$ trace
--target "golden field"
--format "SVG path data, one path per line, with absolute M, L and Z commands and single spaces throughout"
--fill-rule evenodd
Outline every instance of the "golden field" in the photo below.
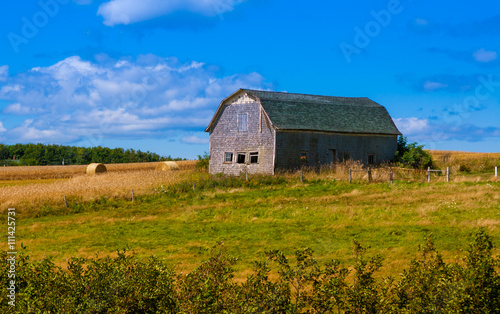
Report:
M 158 162 L 145 163 L 113 164 L 106 165 L 108 172 L 100 175 L 86 175 L 86 165 L 72 166 L 37 166 L 15 167 L 0 167 L 0 205 L 2 209 L 14 206 L 19 209 L 34 210 L 41 205 L 57 205 L 63 204 L 63 198 L 79 201 L 88 201 L 102 197 L 119 198 L 131 197 L 132 189 L 137 196 L 151 193 L 152 189 L 161 185 L 177 182 L 195 167 L 196 161 L 178 161 L 181 171 L 155 171 Z
M 30 180 L 47 179 L 70 178 L 77 176 L 86 174 L 87 165 L 69 165 L 65 166 L 30 166 L 8 167 L 0 167 L 0 181 L 9 180 Z M 132 163 L 110 164 L 106 164 L 107 172 L 126 172 L 148 170 L 154 170 L 159 163 L 160 162 L 145 162 L 143 163 Z M 182 170 L 193 169 L 197 161 L 176 161 Z
M 470 172 L 478 172 L 493 171 L 494 166 L 500 167 L 500 153 L 478 153 L 472 152 L 452 151 L 432 150 L 428 150 L 435 162 L 437 166 L 443 169 L 449 166 L 453 173 L 459 172 L 461 167 L 470 170 Z
M 458 161 L 484 160 L 489 160 L 500 159 L 500 153 L 489 153 L 471 152 L 455 151 L 433 150 L 427 150 L 433 157 L 437 161 L 444 161 L 448 160 L 449 162 Z

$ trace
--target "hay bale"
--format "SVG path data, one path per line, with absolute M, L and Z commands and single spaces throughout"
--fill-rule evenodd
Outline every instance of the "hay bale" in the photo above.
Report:
M 157 165 L 156 167 L 156 171 L 165 171 L 176 170 L 180 170 L 180 169 L 179 165 L 175 162 L 171 161 L 165 161 L 167 162 L 162 162 Z
M 87 166 L 86 172 L 88 175 L 92 175 L 99 174 L 107 172 L 107 169 L 105 165 L 101 163 L 92 163 Z

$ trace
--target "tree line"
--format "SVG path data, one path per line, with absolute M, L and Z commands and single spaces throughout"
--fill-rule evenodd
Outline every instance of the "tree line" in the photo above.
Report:
M 106 163 L 122 163 L 145 162 L 151 162 L 175 160 L 182 160 L 182 158 L 173 158 L 170 156 L 162 156 L 148 151 L 144 152 L 140 150 L 117 148 L 112 149 L 105 147 L 83 147 L 37 144 L 22 144 L 8 145 L 0 144 L 0 165 L 14 166 L 19 165 L 78 165 L 87 164 L 95 162 Z

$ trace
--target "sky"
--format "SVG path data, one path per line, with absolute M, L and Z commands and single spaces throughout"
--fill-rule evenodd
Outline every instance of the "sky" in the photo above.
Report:
M 204 131 L 221 101 L 239 89 L 244 88 L 345 97 L 367 97 L 386 107 L 399 129 L 410 140 L 434 149 L 500 153 L 500 2 L 492 0 L 462 1 L 440 0 L 302 1 L 286 0 L 41 0 L 37 1 L 10 1 L 3 3 L 0 17 L 0 144 L 37 143 L 83 146 L 101 146 L 140 149 L 174 157 L 195 158 L 208 150 L 208 135 Z

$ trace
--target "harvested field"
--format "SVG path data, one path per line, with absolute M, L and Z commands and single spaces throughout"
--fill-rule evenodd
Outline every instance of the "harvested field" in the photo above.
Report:
M 0 167 L 0 180 L 23 180 L 46 179 L 71 178 L 86 174 L 87 165 L 69 165 L 65 166 L 30 166 L 8 167 Z M 146 163 L 107 164 L 105 165 L 109 173 L 110 172 L 124 172 L 148 170 L 154 170 L 160 162 L 148 162 Z M 190 161 L 176 161 L 181 170 L 194 169 L 196 161 L 192 160 Z
M 444 158 L 449 160 L 460 161 L 483 160 L 500 159 L 500 153 L 489 153 L 469 152 L 455 151 L 433 150 L 428 150 L 429 153 L 437 160 Z
M 123 198 L 131 196 L 131 190 L 134 190 L 136 195 L 143 195 L 152 193 L 154 188 L 162 185 L 166 185 L 179 182 L 191 171 L 185 170 L 168 172 L 166 171 L 160 172 L 152 170 L 130 171 L 114 171 L 95 176 L 78 175 L 68 179 L 37 181 L 33 183 L 0 187 L 0 205 L 3 210 L 9 207 L 15 207 L 22 210 L 32 211 L 36 211 L 39 206 L 54 205 L 62 204 L 63 198 L 65 195 L 70 199 L 80 202 L 88 201 L 102 197 L 113 198 Z
M 119 164 L 106 164 L 107 172 L 97 176 L 86 175 L 87 165 L 69 166 L 38 166 L 16 167 L 0 167 L 0 204 L 3 211 L 12 206 L 27 211 L 34 211 L 41 206 L 61 205 L 64 195 L 70 200 L 81 202 L 90 201 L 101 197 L 112 198 L 121 198 L 130 197 L 132 189 L 136 195 L 143 195 L 152 193 L 152 189 L 159 186 L 178 182 L 195 168 L 196 161 L 177 161 L 181 170 L 176 172 L 170 171 L 159 172 L 154 170 L 160 162 Z

